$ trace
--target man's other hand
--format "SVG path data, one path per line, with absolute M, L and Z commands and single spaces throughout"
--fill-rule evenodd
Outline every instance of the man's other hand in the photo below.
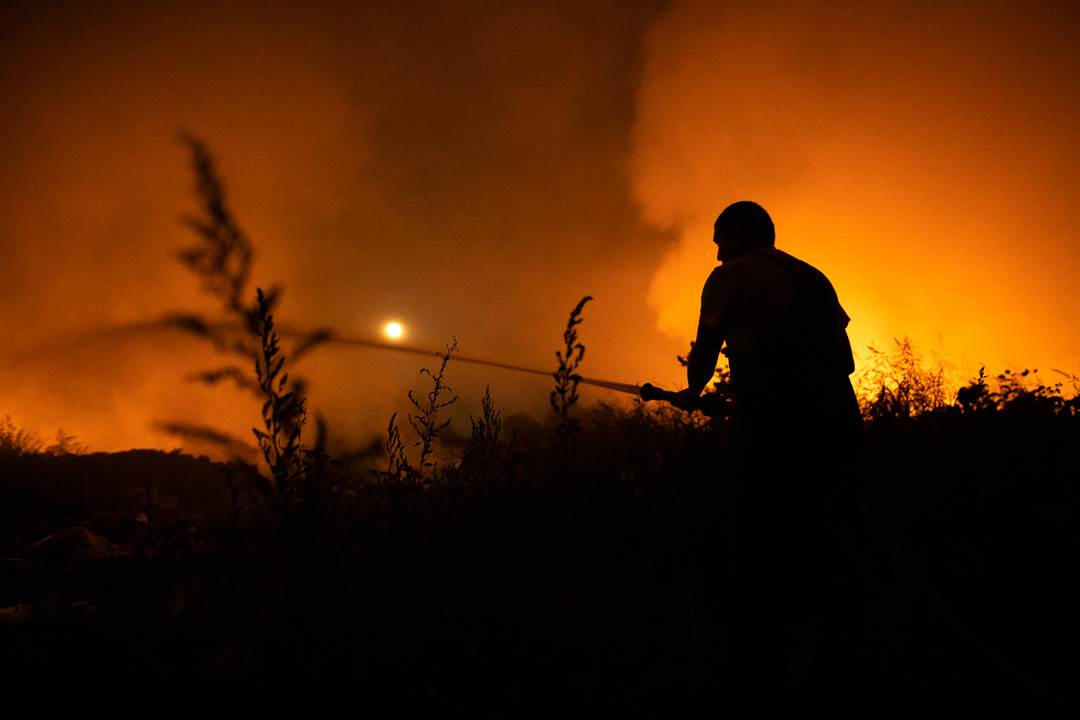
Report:
M 689 388 L 676 392 L 669 402 L 674 406 L 687 412 L 691 412 L 700 408 L 700 394 L 694 392 Z

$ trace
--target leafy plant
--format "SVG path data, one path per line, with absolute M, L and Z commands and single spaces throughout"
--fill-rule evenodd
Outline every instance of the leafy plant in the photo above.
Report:
M 1051 384 L 1044 383 L 1038 375 L 1038 369 L 1018 371 L 1006 370 L 996 377 L 997 389 L 991 395 L 992 400 L 1000 412 L 1012 415 L 1031 416 L 1051 416 L 1076 413 L 1076 397 L 1070 401 L 1062 394 L 1063 383 L 1059 382 Z
M 977 377 L 971 380 L 969 384 L 959 389 L 957 393 L 957 402 L 964 412 L 969 413 L 991 411 L 996 409 L 996 402 L 987 382 L 985 367 L 980 367 Z
M 54 443 L 46 447 L 43 451 L 47 454 L 58 456 L 62 455 L 79 454 L 83 454 L 88 450 L 84 444 L 77 442 L 77 436 L 64 434 L 63 429 L 58 429 Z
M 251 243 L 235 221 L 227 205 L 224 187 L 216 170 L 216 165 L 205 144 L 190 134 L 182 133 L 180 139 L 190 150 L 196 179 L 196 192 L 201 202 L 203 217 L 185 216 L 184 221 L 196 234 L 197 242 L 180 252 L 180 258 L 200 279 L 203 288 L 221 302 L 230 312 L 255 319 L 245 301 L 247 283 L 250 276 L 253 254 Z M 271 291 L 272 298 L 277 292 Z
M 479 418 L 470 417 L 471 429 L 470 439 L 464 450 L 459 468 L 470 480 L 477 483 L 493 480 L 505 471 L 509 462 L 509 451 L 511 444 L 502 440 L 502 425 L 501 412 L 496 409 L 490 390 L 490 386 L 486 386 L 481 402 L 481 414 Z
M 459 398 L 455 395 L 448 400 L 442 400 L 443 393 L 453 393 L 452 389 L 445 381 L 446 369 L 451 356 L 457 349 L 457 342 L 455 338 L 447 346 L 445 353 L 435 353 L 440 362 L 437 371 L 433 373 L 428 368 L 422 368 L 420 372 L 431 379 L 432 387 L 422 399 L 418 399 L 410 388 L 408 395 L 410 402 L 416 410 L 417 414 L 410 414 L 408 419 L 418 438 L 414 446 L 419 448 L 418 472 L 423 474 L 426 468 L 432 468 L 434 473 L 435 464 L 430 460 L 438 434 L 450 424 L 450 419 L 440 422 L 438 418 L 440 411 L 454 404 Z
M 258 318 L 260 327 L 260 353 L 254 364 L 256 381 L 263 401 L 261 408 L 262 428 L 252 428 L 270 477 L 251 472 L 262 502 L 281 525 L 298 520 L 315 524 L 328 521 L 336 510 L 337 493 L 348 479 L 348 472 L 341 472 L 325 450 L 326 426 L 320 418 L 316 418 L 316 437 L 313 446 L 302 443 L 302 433 L 307 421 L 306 401 L 302 393 L 303 386 L 291 383 L 285 368 L 286 357 L 282 354 L 268 297 L 259 289 L 257 293 Z M 234 503 L 234 513 L 238 518 L 239 512 L 235 506 L 239 496 L 232 477 L 229 481 L 230 496 Z
M 571 416 L 571 409 L 579 401 L 578 387 L 582 377 L 577 371 L 583 361 L 585 347 L 578 339 L 577 327 L 582 321 L 581 315 L 585 305 L 592 300 L 592 296 L 584 296 L 571 311 L 563 335 L 564 349 L 555 351 L 559 366 L 553 374 L 555 385 L 549 396 L 550 403 L 557 420 L 556 433 L 559 440 L 564 446 L 571 446 L 581 424 Z
M 940 360 L 932 365 L 927 365 L 921 353 L 917 351 L 908 337 L 894 340 L 895 346 L 892 352 L 885 352 L 869 346 L 870 357 L 854 380 L 864 416 L 871 421 L 908 419 L 949 405 L 949 384 L 945 366 Z
M 252 428 L 265 462 L 270 472 L 272 485 L 265 487 L 264 494 L 276 507 L 288 503 L 296 493 L 304 469 L 301 433 L 307 418 L 304 398 L 295 390 L 288 389 L 288 373 L 284 372 L 285 357 L 281 354 L 279 342 L 270 308 L 270 300 L 261 289 L 256 292 L 260 326 L 261 351 L 255 362 L 255 372 L 259 389 L 264 400 L 261 411 L 264 429 Z
M 397 424 L 397 413 L 392 414 L 388 423 L 386 449 L 388 456 L 388 463 L 387 468 L 381 475 L 386 484 L 395 487 L 415 483 L 420 473 L 410 464 L 406 447 Z
M 446 382 L 446 370 L 453 353 L 457 351 L 456 338 L 447 345 L 446 352 L 435 353 L 440 362 L 435 372 L 423 367 L 419 374 L 428 376 L 433 384 L 431 388 L 421 399 L 410 389 L 407 397 L 416 412 L 408 414 L 408 422 L 417 438 L 412 447 L 420 449 L 416 465 L 410 462 L 407 449 L 397 422 L 397 413 L 392 414 L 388 424 L 386 447 L 388 462 L 386 470 L 378 474 L 385 486 L 415 488 L 436 478 L 439 473 L 438 467 L 431 459 L 440 433 L 449 426 L 451 420 L 440 421 L 439 416 L 441 411 L 455 403 L 459 398 L 455 395 L 446 400 L 445 395 L 454 391 Z
M 212 321 L 196 313 L 175 313 L 165 318 L 168 324 L 210 342 L 219 351 L 238 356 L 242 364 L 231 364 L 188 375 L 187 380 L 210 385 L 231 382 L 238 388 L 265 401 L 267 392 L 258 379 L 253 380 L 245 369 L 252 362 L 265 364 L 265 321 L 280 300 L 281 290 L 276 285 L 267 290 L 258 289 L 254 304 L 246 301 L 254 254 L 252 244 L 229 209 L 226 191 L 212 156 L 203 142 L 189 134 L 182 134 L 180 140 L 191 152 L 192 166 L 196 179 L 196 194 L 201 210 L 200 215 L 185 215 L 183 221 L 195 234 L 195 242 L 179 251 L 179 260 L 195 274 L 203 290 L 217 300 L 225 318 L 221 321 Z M 217 429 L 181 422 L 158 423 L 157 427 L 171 433 L 215 444 L 233 459 L 249 459 L 254 451 L 245 442 Z M 292 363 L 330 338 L 329 330 L 317 330 L 298 340 L 290 354 Z M 282 387 L 280 393 L 300 397 L 304 394 L 305 382 L 294 374 L 289 388 Z M 274 343 L 281 343 L 275 332 Z
M 16 456 L 41 453 L 45 444 L 28 430 L 16 426 L 10 416 L 5 416 L 0 422 L 0 455 Z

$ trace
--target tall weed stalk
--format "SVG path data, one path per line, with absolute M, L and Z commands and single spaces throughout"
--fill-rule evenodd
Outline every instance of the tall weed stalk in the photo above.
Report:
M 584 358 L 585 346 L 579 341 L 577 327 L 583 320 L 581 316 L 584 306 L 593 298 L 585 295 L 571 311 L 563 335 L 564 348 L 555 352 L 559 366 L 553 374 L 555 385 L 549 396 L 549 401 L 556 418 L 556 435 L 561 445 L 566 448 L 573 447 L 575 437 L 580 429 L 580 422 L 570 414 L 572 409 L 579 399 L 578 389 L 581 379 L 578 369 Z
M 446 399 L 453 391 L 446 381 L 447 366 L 453 354 L 459 348 L 454 338 L 446 347 L 446 352 L 435 353 L 440 362 L 437 369 L 422 368 L 419 373 L 428 377 L 432 384 L 431 389 L 420 398 L 412 390 L 408 390 L 408 398 L 415 411 L 408 414 L 408 422 L 417 438 L 412 447 L 418 450 L 418 458 L 415 466 L 410 462 L 405 442 L 402 438 L 396 413 L 391 416 L 387 430 L 387 446 L 388 462 L 387 469 L 381 474 L 383 481 L 395 486 L 408 485 L 421 485 L 437 479 L 439 469 L 432 458 L 439 435 L 449 426 L 451 420 L 440 420 L 440 413 L 460 399 L 455 394 Z

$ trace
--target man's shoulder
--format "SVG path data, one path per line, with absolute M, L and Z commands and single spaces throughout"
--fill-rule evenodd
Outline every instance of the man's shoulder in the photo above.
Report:
M 823 272 L 809 263 L 791 254 L 777 248 L 771 247 L 744 254 L 728 260 L 713 268 L 705 283 L 705 292 L 712 292 L 742 286 L 755 287 L 762 283 L 769 286 L 779 283 L 788 283 L 793 276 L 812 277 L 829 282 Z
M 802 263 L 799 259 L 775 248 L 767 248 L 747 253 L 726 261 L 719 269 L 725 270 L 726 277 L 732 282 L 746 278 L 771 281 L 775 278 L 786 277 L 792 271 L 797 271 Z
M 729 292 L 732 284 L 732 277 L 730 268 L 723 265 L 717 265 L 710 273 L 706 280 L 702 289 L 702 302 L 711 304 L 720 302 L 723 297 Z
M 811 276 L 829 283 L 828 279 L 822 271 L 808 262 L 791 254 L 777 248 L 770 248 L 756 253 L 761 261 L 770 262 L 789 271 L 805 276 Z
M 725 278 L 730 275 L 731 271 L 730 267 L 727 265 L 721 264 L 714 267 L 709 274 L 706 280 L 706 284 L 724 281 Z
M 758 252 L 759 257 L 765 258 L 771 261 L 780 263 L 788 267 L 797 268 L 804 268 L 815 269 L 809 263 L 783 250 L 773 247 Z
M 846 327 L 850 318 L 841 306 L 836 291 L 828 277 L 818 268 L 803 260 L 783 251 L 774 249 L 777 257 L 790 264 L 795 272 L 803 280 L 798 284 L 823 306 L 828 305 L 833 307 L 841 327 Z

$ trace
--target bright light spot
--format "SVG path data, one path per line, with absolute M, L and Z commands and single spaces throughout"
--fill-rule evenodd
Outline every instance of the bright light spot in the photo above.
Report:
M 384 330 L 385 335 L 390 338 L 396 340 L 402 338 L 404 333 L 404 329 L 400 322 L 390 322 L 385 325 Z

